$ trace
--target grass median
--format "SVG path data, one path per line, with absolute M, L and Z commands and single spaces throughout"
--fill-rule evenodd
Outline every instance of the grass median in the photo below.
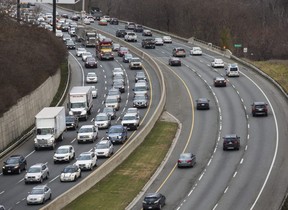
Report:
M 119 166 L 115 170 L 102 180 L 63 209 L 66 210 L 89 210 L 93 209 L 118 210 L 116 209 L 122 210 L 134 199 L 160 165 L 168 151 L 171 145 L 177 131 L 178 125 L 175 123 L 163 121 L 158 121 L 150 133 L 142 144 Z

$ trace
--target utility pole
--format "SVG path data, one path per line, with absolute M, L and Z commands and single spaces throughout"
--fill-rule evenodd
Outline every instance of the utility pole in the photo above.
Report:
M 55 35 L 56 31 L 56 0 L 53 0 L 53 32 Z
M 17 21 L 20 22 L 20 0 L 17 0 Z

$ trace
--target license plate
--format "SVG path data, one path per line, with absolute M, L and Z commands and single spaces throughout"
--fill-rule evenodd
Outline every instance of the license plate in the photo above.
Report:
M 6 171 L 9 173 L 11 173 L 11 170 Z

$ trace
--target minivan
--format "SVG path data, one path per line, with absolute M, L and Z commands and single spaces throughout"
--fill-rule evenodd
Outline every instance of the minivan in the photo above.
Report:
M 228 64 L 228 66 L 226 70 L 226 76 L 231 77 L 239 77 L 240 75 L 239 68 L 237 64 L 235 63 L 233 64 Z

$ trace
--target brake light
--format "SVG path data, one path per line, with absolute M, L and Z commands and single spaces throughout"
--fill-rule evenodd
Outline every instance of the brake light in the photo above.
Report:
M 181 160 L 178 160 L 178 163 L 181 163 Z
M 192 160 L 188 160 L 185 162 L 190 163 L 192 162 Z

